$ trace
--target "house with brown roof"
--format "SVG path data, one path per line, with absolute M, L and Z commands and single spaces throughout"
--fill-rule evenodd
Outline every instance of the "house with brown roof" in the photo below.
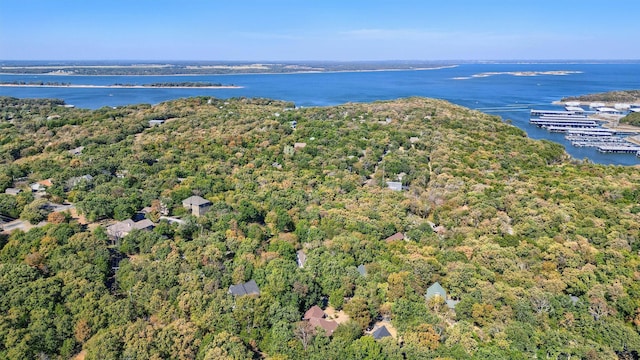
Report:
M 401 232 L 398 232 L 394 234 L 385 239 L 386 242 L 392 242 L 396 241 L 403 240 L 405 239 L 405 235 Z
M 37 182 L 30 185 L 31 190 L 34 192 L 43 192 L 49 187 L 53 185 L 52 180 L 50 179 L 45 179 L 47 180 L 42 180 Z
M 325 332 L 330 337 L 338 326 L 338 323 L 335 321 L 326 319 L 326 314 L 321 308 L 315 305 L 305 312 L 303 319 L 307 321 L 315 327 L 322 328 Z
M 319 306 L 315 305 L 305 312 L 305 313 L 303 317 L 304 320 L 309 320 L 313 318 L 325 318 L 326 314 Z
M 332 320 L 328 320 L 321 318 L 312 318 L 308 320 L 311 325 L 321 328 L 326 332 L 327 336 L 331 336 L 338 326 L 338 323 Z

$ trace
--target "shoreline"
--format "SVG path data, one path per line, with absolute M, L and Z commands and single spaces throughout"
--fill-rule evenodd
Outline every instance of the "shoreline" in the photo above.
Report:
M 95 88 L 106 89 L 110 88 L 121 89 L 240 89 L 244 87 L 240 86 L 230 85 L 212 86 L 156 86 L 134 85 L 129 86 L 123 85 L 82 85 L 80 84 L 76 85 L 72 84 L 68 85 L 48 85 L 26 84 L 0 84 L 0 87 L 14 87 L 45 88 Z
M 110 76 L 115 77 L 130 76 L 149 77 L 172 76 L 218 76 L 241 75 L 279 75 L 302 74 L 335 73 L 349 73 L 372 72 L 384 72 L 407 71 L 416 71 L 439 70 L 460 67 L 456 64 L 454 65 L 446 65 L 434 67 L 406 68 L 390 68 L 372 69 L 350 70 L 309 70 L 285 72 L 241 72 L 219 73 L 192 73 L 182 74 L 178 73 L 174 74 L 125 74 L 116 75 L 110 74 L 95 75 L 60 73 L 5 73 L 0 71 L 0 75 L 9 76 L 70 76 L 95 77 Z

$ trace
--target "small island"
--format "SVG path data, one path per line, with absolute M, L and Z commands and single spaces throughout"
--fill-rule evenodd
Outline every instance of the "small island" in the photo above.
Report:
M 40 81 L 36 82 L 12 81 L 14 82 L 1 82 L 0 86 L 9 87 L 57 87 L 80 88 L 160 88 L 191 88 L 214 89 L 227 88 L 225 89 L 236 88 L 240 88 L 242 87 L 231 84 L 227 85 L 219 83 L 199 82 L 168 82 L 145 84 L 139 84 L 117 83 L 109 85 L 99 85 L 77 84 L 58 82 L 44 82 Z
M 552 71 L 523 71 L 501 72 L 486 72 L 475 74 L 468 76 L 454 77 L 453 80 L 466 80 L 476 78 L 484 78 L 499 75 L 508 75 L 520 77 L 528 77 L 548 75 L 549 76 L 563 76 L 583 73 L 580 71 L 556 70 Z

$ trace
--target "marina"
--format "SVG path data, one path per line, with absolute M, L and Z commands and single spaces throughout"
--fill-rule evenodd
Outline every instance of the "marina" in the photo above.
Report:
M 569 141 L 572 146 L 580 148 L 595 148 L 599 153 L 608 154 L 634 154 L 640 157 L 640 146 L 629 141 L 622 135 L 629 135 L 633 133 L 626 131 L 620 131 L 601 127 L 603 123 L 595 119 L 589 118 L 586 111 L 577 104 L 571 103 L 566 103 L 565 111 L 553 110 L 531 110 L 530 124 L 535 125 L 552 133 L 565 133 L 565 139 Z M 614 113 L 608 108 L 597 108 L 595 112 L 588 112 L 592 114 L 597 113 Z M 612 109 L 616 111 L 616 115 L 619 115 L 620 110 Z

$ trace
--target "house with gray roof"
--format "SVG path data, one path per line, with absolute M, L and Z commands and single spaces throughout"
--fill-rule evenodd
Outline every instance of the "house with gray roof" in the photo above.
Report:
M 386 183 L 389 189 L 393 190 L 394 191 L 402 191 L 403 189 L 402 184 L 401 182 L 397 182 L 387 181 Z
M 212 204 L 210 201 L 199 196 L 192 196 L 183 200 L 182 203 L 183 207 L 190 210 L 193 215 L 197 217 L 204 215 L 208 211 Z
M 425 297 L 427 301 L 436 296 L 438 296 L 442 298 L 447 306 L 451 309 L 454 309 L 459 302 L 460 301 L 448 298 L 447 294 L 444 288 L 437 282 L 428 287 Z
M 5 190 L 5 194 L 12 195 L 18 195 L 22 190 L 18 188 L 6 188 Z
M 234 285 L 230 285 L 228 293 L 235 296 L 254 295 L 260 295 L 260 291 L 254 279 L 247 281 L 249 282 Z
M 373 331 L 371 335 L 372 335 L 374 339 L 378 340 L 383 338 L 392 336 L 391 334 L 386 327 L 384 325 L 380 327 Z
M 112 238 L 119 239 L 124 237 L 128 234 L 135 229 L 142 230 L 151 230 L 154 228 L 154 224 L 149 219 L 145 219 L 136 222 L 130 219 L 126 219 L 128 220 L 121 221 L 107 227 L 107 235 Z
M 84 146 L 80 146 L 78 147 L 67 151 L 72 155 L 76 155 L 75 156 L 81 155 L 83 150 L 84 150 Z
M 361 276 L 366 276 L 367 274 L 366 268 L 365 268 L 364 264 L 362 264 L 357 267 L 357 271 L 359 272 Z
M 93 181 L 93 176 L 89 174 L 86 174 L 81 176 L 69 178 L 66 182 L 65 186 L 65 190 L 69 190 L 77 186 L 82 183 L 91 184 Z
M 307 258 L 307 257 L 303 250 L 298 250 L 296 254 L 297 256 L 297 263 L 299 268 L 303 268 L 306 262 Z

